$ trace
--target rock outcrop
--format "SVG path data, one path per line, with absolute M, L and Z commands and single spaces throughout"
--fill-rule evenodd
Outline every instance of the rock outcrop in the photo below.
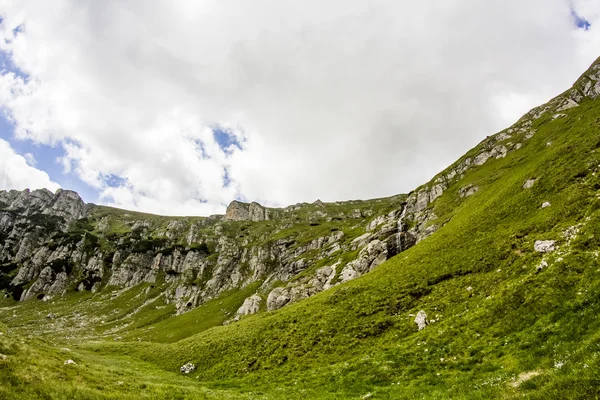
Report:
M 230 221 L 261 221 L 269 219 L 269 210 L 266 208 L 255 202 L 248 204 L 233 200 L 228 206 L 223 220 Z

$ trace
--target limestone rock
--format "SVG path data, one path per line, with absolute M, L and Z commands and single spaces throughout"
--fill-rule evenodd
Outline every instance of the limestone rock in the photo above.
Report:
M 543 208 L 541 209 L 546 208 L 551 206 L 551 203 L 546 201 L 542 203 L 541 208 Z
M 426 312 L 422 310 L 417 313 L 417 314 L 414 321 L 417 326 L 419 331 L 425 328 L 429 323 L 429 321 Z
M 245 221 L 249 220 L 254 221 L 261 221 L 269 219 L 269 214 L 268 209 L 255 202 L 248 204 L 233 200 L 228 206 L 223 220 L 230 221 Z
M 536 181 L 536 178 L 532 178 L 527 180 L 526 181 L 522 186 L 523 189 L 527 189 L 532 188 Z
M 474 158 L 473 163 L 478 166 L 483 165 L 491 156 L 490 152 L 485 151 L 480 153 Z
M 567 99 L 558 107 L 556 111 L 562 111 L 576 107 L 580 106 L 579 105 L 577 102 L 572 99 L 568 98 L 570 99 Z
M 269 294 L 267 300 L 267 309 L 270 311 L 278 309 L 284 306 L 290 301 L 289 290 L 285 288 L 279 287 L 272 290 Z
M 260 309 L 260 304 L 262 299 L 259 295 L 255 294 L 247 298 L 246 298 L 242 306 L 237 310 L 236 315 L 236 321 L 240 317 L 244 315 L 249 315 L 257 313 Z
M 351 244 L 353 250 L 364 246 L 373 235 L 370 233 L 366 233 L 352 240 Z
M 534 250 L 537 252 L 545 253 L 554 251 L 555 249 L 555 241 L 553 240 L 539 240 L 534 243 Z
M 475 185 L 471 184 L 470 184 L 459 189 L 459 196 L 462 198 L 468 197 L 476 193 L 479 189 L 479 187 Z
M 371 270 L 382 263 L 387 259 L 388 251 L 386 243 L 379 240 L 373 240 L 364 248 L 360 251 L 357 259 L 348 263 L 341 272 L 341 276 L 340 277 L 343 282 L 353 279 Z
M 66 221 L 70 221 L 81 218 L 85 215 L 85 204 L 78 194 L 76 192 L 68 190 L 58 189 L 55 193 L 51 201 L 41 213 L 64 217 Z
M 386 220 L 385 216 L 382 215 L 375 218 L 367 225 L 366 229 L 368 232 L 372 231 L 380 225 L 386 221 Z
M 192 372 L 196 369 L 196 366 L 194 364 L 190 363 L 187 363 L 180 367 L 180 371 L 185 374 L 188 374 Z

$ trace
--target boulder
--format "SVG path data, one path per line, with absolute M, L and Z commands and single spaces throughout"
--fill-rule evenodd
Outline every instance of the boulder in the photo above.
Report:
M 422 310 L 417 313 L 417 314 L 414 321 L 417 326 L 419 331 L 425 328 L 429 323 L 429 321 L 426 312 Z
M 526 181 L 522 186 L 523 189 L 528 189 L 532 187 L 536 181 L 536 179 L 534 178 L 526 180 Z
M 185 374 L 188 374 L 192 372 L 196 369 L 196 366 L 194 364 L 190 363 L 187 363 L 180 367 L 180 371 Z
M 555 241 L 553 240 L 539 240 L 534 243 L 534 250 L 537 252 L 546 253 L 551 252 L 555 250 Z
M 242 305 L 237 311 L 235 320 L 239 320 L 240 317 L 244 315 L 249 315 L 257 313 L 260 309 L 260 303 L 262 302 L 262 298 L 257 294 L 255 294 L 245 299 Z
M 270 311 L 278 309 L 282 307 L 287 304 L 290 300 L 289 290 L 287 288 L 279 287 L 272 290 L 269 294 L 267 298 L 267 309 Z

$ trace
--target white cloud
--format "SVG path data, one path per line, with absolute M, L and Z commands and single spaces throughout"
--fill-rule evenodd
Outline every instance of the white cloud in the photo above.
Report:
M 566 89 L 600 53 L 600 7 L 595 0 L 574 1 L 577 11 L 592 24 L 589 31 L 575 30 L 568 0 L 514 0 L 492 3 L 473 0 L 432 5 L 425 2 L 309 1 L 302 2 L 258 1 L 85 2 L 20 0 L 1 4 L 0 48 L 11 53 L 14 64 L 31 77 L 27 82 L 8 72 L 0 80 L 0 102 L 17 126 L 17 136 L 38 142 L 65 146 L 64 166 L 101 192 L 101 201 L 124 207 L 170 214 L 206 214 L 220 211 L 236 196 L 278 206 L 303 201 L 375 197 L 410 191 L 438 172 L 487 135 L 505 127 L 529 109 Z M 231 126 L 244 150 L 222 151 L 214 140 L 210 126 Z M 114 175 L 121 178 L 117 186 L 107 184 Z M 13 29 L 23 23 L 25 28 L 14 38 Z M 225 170 L 232 183 L 223 188 Z
M 22 190 L 28 188 L 34 189 L 41 188 L 45 188 L 54 191 L 61 186 L 50 179 L 47 173 L 30 166 L 26 158 L 18 154 L 13 150 L 8 142 L 0 139 L 0 189 L 5 190 L 13 189 Z

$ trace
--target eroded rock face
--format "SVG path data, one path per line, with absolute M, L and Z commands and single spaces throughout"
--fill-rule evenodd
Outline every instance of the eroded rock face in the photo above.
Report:
M 0 202 L 6 205 L 8 210 L 17 211 L 21 214 L 27 216 L 35 214 L 46 214 L 64 218 L 64 220 L 68 222 L 85 216 L 85 204 L 77 193 L 69 190 L 58 189 L 54 194 L 46 189 L 40 189 L 32 191 L 26 190 L 22 191 L 17 191 L 13 190 L 9 191 L 0 190 Z
M 224 220 L 229 221 L 261 221 L 269 219 L 269 210 L 266 208 L 255 202 L 248 204 L 233 200 L 227 208 Z

